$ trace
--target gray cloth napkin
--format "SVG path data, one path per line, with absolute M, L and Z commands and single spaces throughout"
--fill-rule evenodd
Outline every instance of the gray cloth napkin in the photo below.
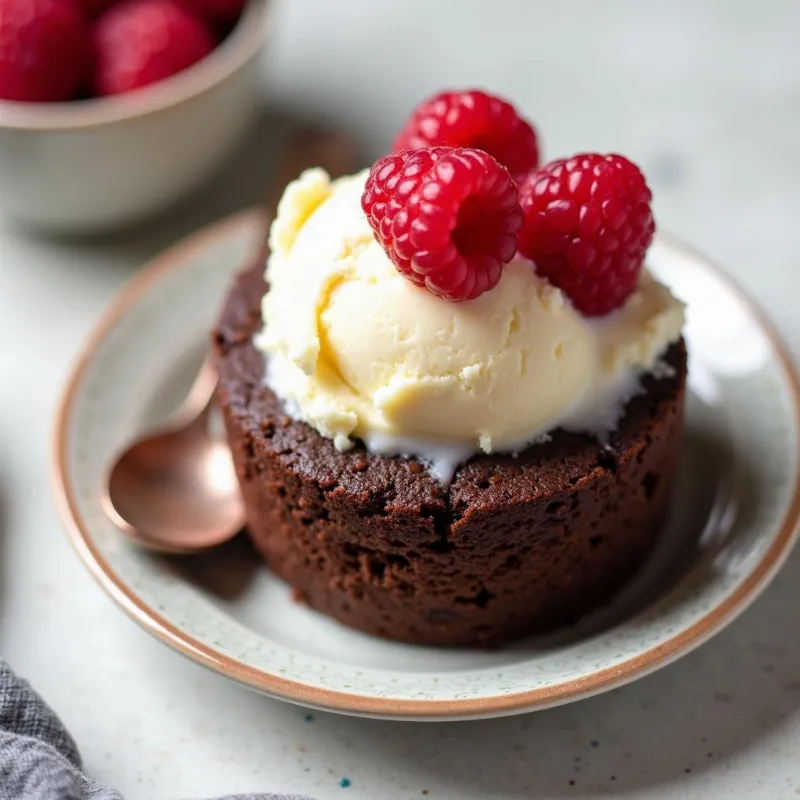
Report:
M 80 756 L 75 743 L 58 718 L 27 682 L 17 676 L 6 662 L 0 659 L 0 800 L 125 800 L 121 794 L 86 777 L 82 771 Z M 249 794 L 230 796 L 225 800 L 310 800 L 294 795 Z

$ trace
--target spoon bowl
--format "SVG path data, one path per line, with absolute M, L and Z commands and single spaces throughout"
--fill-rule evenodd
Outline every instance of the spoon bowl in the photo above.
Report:
M 185 430 L 145 439 L 118 461 L 109 479 L 107 513 L 122 530 L 145 547 L 167 553 L 191 553 L 215 547 L 232 538 L 244 525 L 244 510 L 229 447 L 223 442 L 211 442 L 187 438 Z

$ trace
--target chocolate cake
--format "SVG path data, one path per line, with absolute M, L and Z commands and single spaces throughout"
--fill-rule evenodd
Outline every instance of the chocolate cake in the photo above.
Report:
M 415 459 L 380 456 L 360 446 L 343 454 L 314 429 L 287 416 L 275 395 L 263 384 L 264 356 L 252 343 L 262 326 L 260 303 L 266 289 L 260 268 L 239 275 L 229 294 L 213 337 L 220 382 L 219 397 L 247 509 L 249 534 L 271 569 L 293 587 L 295 594 L 313 608 L 367 633 L 407 642 L 432 645 L 492 645 L 568 623 L 611 599 L 640 567 L 656 539 L 666 511 L 682 427 L 687 355 L 682 339 L 665 354 L 673 376 L 644 379 L 644 392 L 629 402 L 624 417 L 606 445 L 589 436 L 556 430 L 548 442 L 531 447 L 518 455 L 477 455 L 458 469 L 449 487 L 444 487 Z

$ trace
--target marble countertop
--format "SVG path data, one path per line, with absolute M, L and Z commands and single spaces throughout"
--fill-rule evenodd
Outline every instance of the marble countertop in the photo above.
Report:
M 796 552 L 767 593 L 729 629 L 683 660 L 626 688 L 563 708 L 491 722 L 436 724 L 384 723 L 313 713 L 254 695 L 181 658 L 142 632 L 95 585 L 67 543 L 50 497 L 49 452 L 55 405 L 72 357 L 109 299 L 142 263 L 165 246 L 207 222 L 249 204 L 263 193 L 287 119 L 318 117 L 357 133 L 367 156 L 378 154 L 415 100 L 445 85 L 481 84 L 513 97 L 537 121 L 548 157 L 584 149 L 619 150 L 639 161 L 652 180 L 658 222 L 722 263 L 766 308 L 799 358 L 800 214 L 800 4 L 793 0 L 652 0 L 550 0 L 409 0 L 388 4 L 365 0 L 285 0 L 276 3 L 273 40 L 264 65 L 269 108 L 253 138 L 206 191 L 153 226 L 98 242 L 43 239 L 0 220 L 0 652 L 48 698 L 72 729 L 92 776 L 117 786 L 129 800 L 193 797 L 268 789 L 309 793 L 320 800 L 582 798 L 783 800 L 800 796 L 800 552 Z

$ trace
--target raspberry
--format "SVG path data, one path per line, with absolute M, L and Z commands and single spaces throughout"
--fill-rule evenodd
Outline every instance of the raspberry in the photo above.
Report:
M 204 17 L 211 22 L 225 24 L 235 21 L 241 13 L 246 3 L 246 0 L 184 0 L 185 4 L 190 7 L 200 15 Z
M 175 0 L 128 0 L 112 7 L 97 20 L 93 30 L 93 41 L 95 56 L 95 90 L 97 95 L 111 95 L 137 89 L 164 79 L 189 67 L 209 54 L 215 48 L 215 39 L 206 24 Z
M 458 92 L 444 92 L 429 99 L 417 107 L 394 143 L 394 151 L 437 145 L 480 149 L 486 151 L 502 164 L 515 176 L 537 168 L 539 161 L 537 138 L 532 126 L 520 116 L 512 105 L 500 98 L 478 90 Z
M 634 289 L 655 229 L 650 203 L 651 193 L 639 168 L 623 156 L 586 153 L 564 160 L 557 160 L 531 174 L 520 183 L 520 203 L 526 218 L 519 242 L 519 251 L 535 262 L 537 272 L 565 292 L 577 309 L 589 316 L 604 315 L 621 306 Z
M 0 0 L 0 99 L 25 102 L 58 102 L 73 99 L 78 93 L 84 80 L 88 75 L 90 60 L 89 32 L 82 11 L 73 0 Z
M 411 150 L 383 157 L 372 166 L 362 198 L 362 205 L 377 239 L 401 274 L 416 284 L 445 299 L 457 302 L 474 299 L 495 286 L 500 279 L 503 266 L 514 257 L 523 216 L 517 198 L 516 187 L 507 170 L 488 154 L 476 149 L 440 147 Z

